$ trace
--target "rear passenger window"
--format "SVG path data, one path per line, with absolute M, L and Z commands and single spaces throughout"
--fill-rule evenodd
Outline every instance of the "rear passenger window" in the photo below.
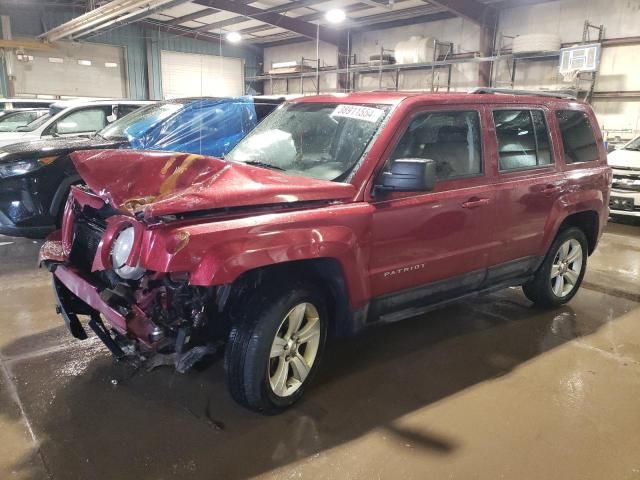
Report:
M 550 165 L 552 161 L 548 131 L 543 112 L 539 110 L 498 110 L 493 112 L 494 122 L 497 136 L 500 167 L 502 171 L 533 168 L 540 166 Z
M 480 124 L 478 112 L 474 111 L 463 111 L 461 112 L 441 112 L 425 113 L 414 118 L 393 152 L 391 160 L 411 158 L 433 159 L 436 163 L 437 179 L 443 180 L 482 174 L 482 161 L 480 137 Z
M 584 112 L 567 110 L 555 112 L 557 117 L 562 136 L 564 152 L 564 159 L 566 163 L 586 162 L 597 160 L 599 156 L 598 148 L 591 124 L 588 117 Z

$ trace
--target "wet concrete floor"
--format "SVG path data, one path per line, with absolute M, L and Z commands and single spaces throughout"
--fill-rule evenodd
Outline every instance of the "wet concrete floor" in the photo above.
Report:
M 202 370 L 180 375 L 167 368 L 148 372 L 117 364 L 94 338 L 81 343 L 68 336 L 54 312 L 48 273 L 34 268 L 38 243 L 0 236 L 0 479 L 110 480 L 143 479 L 305 479 L 640 479 L 640 226 L 610 224 L 597 253 L 591 258 L 584 287 L 569 305 L 550 312 L 533 308 L 518 288 L 465 301 L 425 316 L 368 331 L 357 338 L 332 342 L 315 385 L 301 403 L 281 416 L 263 417 L 236 406 L 225 391 L 222 365 L 219 360 Z

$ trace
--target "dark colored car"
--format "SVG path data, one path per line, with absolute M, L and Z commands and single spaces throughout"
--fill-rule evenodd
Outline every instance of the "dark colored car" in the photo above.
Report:
M 69 156 L 73 151 L 112 148 L 126 148 L 173 151 L 220 156 L 224 155 L 262 119 L 285 100 L 276 98 L 241 97 L 237 98 L 188 98 L 153 104 L 141 108 L 112 123 L 90 138 L 65 137 L 7 145 L 0 150 L 0 234 L 40 238 L 45 236 L 60 225 L 62 210 L 71 185 L 82 182 Z
M 52 271 L 58 308 L 74 337 L 87 338 L 78 316 L 88 315 L 89 325 L 119 358 L 129 351 L 148 356 L 172 353 L 177 370 L 183 371 L 226 339 L 225 366 L 230 393 L 241 405 L 270 414 L 298 401 L 319 366 L 327 334 L 351 334 L 365 327 L 407 318 L 468 295 L 519 285 L 536 305 L 552 307 L 566 303 L 578 292 L 586 266 L 607 221 L 611 174 L 600 130 L 590 107 L 573 99 L 529 95 L 380 93 L 307 97 L 282 106 L 252 132 L 224 159 L 118 151 L 81 152 L 74 155 L 75 165 L 87 186 L 73 187 L 61 230 L 52 234 L 42 248 L 40 260 Z

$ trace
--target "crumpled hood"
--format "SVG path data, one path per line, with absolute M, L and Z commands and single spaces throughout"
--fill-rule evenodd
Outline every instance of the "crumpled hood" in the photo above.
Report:
M 289 175 L 276 171 L 194 154 L 129 150 L 94 150 L 74 152 L 71 157 L 78 172 L 88 187 L 117 208 L 130 214 L 143 213 L 145 218 L 188 212 L 231 207 L 252 206 L 312 201 L 347 200 L 355 195 L 354 185 Z

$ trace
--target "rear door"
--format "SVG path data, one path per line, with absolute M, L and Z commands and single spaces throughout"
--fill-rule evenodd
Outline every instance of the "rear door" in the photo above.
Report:
M 543 252 L 544 235 L 550 221 L 554 205 L 567 186 L 565 177 L 556 160 L 561 156 L 555 132 L 549 129 L 552 112 L 539 106 L 502 106 L 491 109 L 490 116 L 493 131 L 489 138 L 495 143 L 496 161 L 498 168 L 495 186 L 495 215 L 491 220 L 495 241 L 489 257 L 489 280 L 492 284 L 502 279 L 526 275 L 535 267 Z
M 388 168 L 393 160 L 401 158 L 420 158 L 431 159 L 437 162 L 438 180 L 432 192 L 393 192 L 373 198 L 372 243 L 370 266 L 370 281 L 373 297 L 385 296 L 385 300 L 374 304 L 376 313 L 382 316 L 400 309 L 416 307 L 477 288 L 484 278 L 491 241 L 491 207 L 493 195 L 484 164 L 485 148 L 482 131 L 486 127 L 482 107 L 457 105 L 455 109 L 439 106 L 420 109 L 410 116 L 398 134 L 399 138 L 383 167 Z

